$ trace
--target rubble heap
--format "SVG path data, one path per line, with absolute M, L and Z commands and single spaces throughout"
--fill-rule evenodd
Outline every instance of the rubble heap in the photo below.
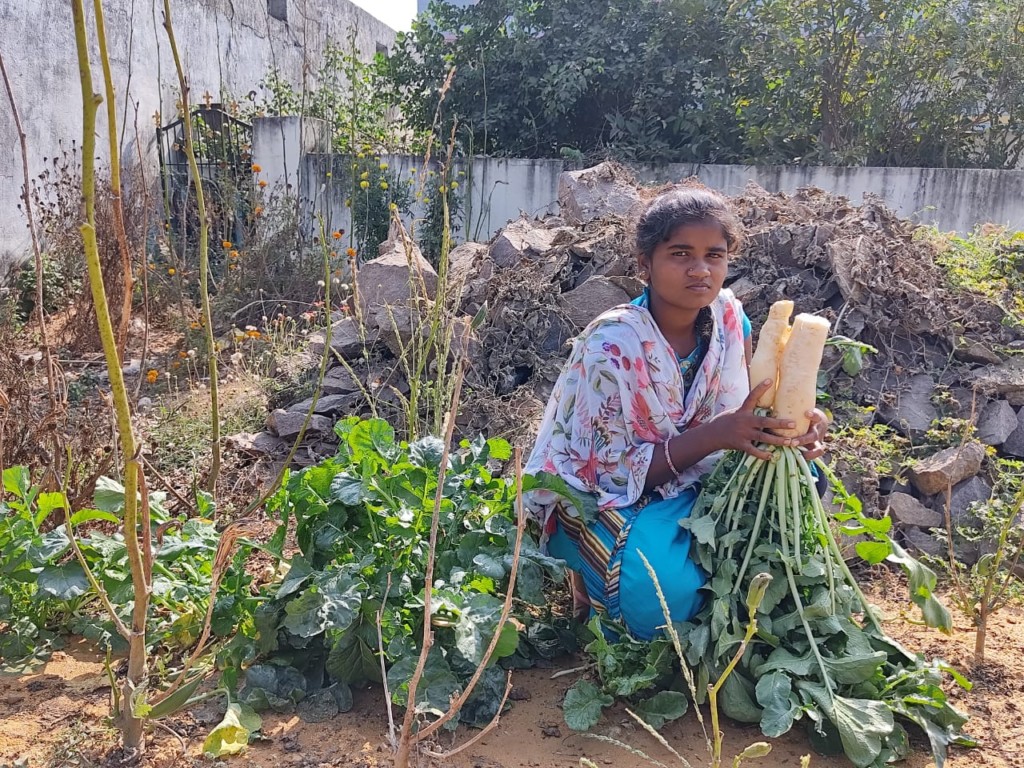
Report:
M 828 348 L 824 365 L 831 401 L 857 404 L 864 424 L 884 422 L 917 444 L 940 417 L 974 418 L 979 442 L 965 465 L 959 452 L 956 471 L 938 482 L 927 466 L 912 471 L 910 485 L 896 487 L 858 488 L 870 503 L 891 505 L 895 519 L 914 537 L 936 524 L 943 483 L 952 483 L 954 500 L 962 508 L 992 492 L 980 474 L 985 445 L 1016 457 L 1024 457 L 1024 357 L 1011 354 L 1024 346 L 1020 333 L 1003 324 L 1004 310 L 980 297 L 950 290 L 935 260 L 935 246 L 910 222 L 896 216 L 874 197 L 859 205 L 812 187 L 792 195 L 772 194 L 752 184 L 732 201 L 747 230 L 739 257 L 732 261 L 727 284 L 743 303 L 756 330 L 774 301 L 791 298 L 799 311 L 828 316 L 835 333 L 876 348 L 859 371 L 844 365 L 842 348 Z M 526 447 L 567 354 L 571 340 L 596 315 L 639 294 L 643 287 L 636 276 L 630 223 L 645 201 L 661 190 L 640 187 L 622 168 L 609 164 L 562 175 L 559 194 L 561 215 L 512 221 L 488 243 L 464 243 L 450 253 L 447 275 L 451 318 L 461 326 L 456 335 L 470 334 L 468 321 L 486 307 L 484 321 L 472 337 L 460 428 L 466 433 L 504 434 Z M 399 240 L 384 244 L 381 257 L 363 264 L 356 279 L 359 306 L 333 324 L 331 345 L 339 362 L 330 368 L 300 464 L 332 451 L 331 420 L 343 414 L 370 412 L 365 393 L 395 401 L 409 391 L 394 360 L 401 352 L 400 338 L 414 332 L 415 318 L 438 295 L 438 274 L 410 242 Z M 237 437 L 239 445 L 282 453 L 287 438 L 295 438 L 309 399 L 271 412 L 267 434 Z M 323 350 L 323 337 L 313 340 L 313 353 Z

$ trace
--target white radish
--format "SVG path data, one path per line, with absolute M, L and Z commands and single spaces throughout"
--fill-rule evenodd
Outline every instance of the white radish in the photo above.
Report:
M 774 418 L 794 421 L 796 428 L 775 430 L 777 434 L 788 437 L 797 437 L 807 433 L 811 422 L 806 413 L 815 407 L 817 388 L 817 376 L 830 327 L 828 319 L 808 314 L 800 314 L 795 319 L 788 340 L 785 345 L 779 369 L 779 379 L 773 409 Z
M 793 301 L 783 300 L 774 303 L 769 310 L 769 314 L 759 333 L 758 342 L 749 366 L 750 384 L 751 390 L 766 380 L 772 380 L 772 385 L 759 399 L 757 405 L 766 408 L 771 406 L 774 400 L 780 362 L 789 332 L 789 321 L 794 305 Z

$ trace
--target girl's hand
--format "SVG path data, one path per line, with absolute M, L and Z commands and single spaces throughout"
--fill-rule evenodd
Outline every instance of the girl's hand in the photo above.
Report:
M 763 460 L 769 460 L 772 454 L 757 446 L 761 444 L 781 446 L 798 446 L 803 438 L 790 438 L 779 436 L 767 430 L 782 429 L 791 429 L 796 425 L 791 421 L 756 415 L 754 411 L 757 401 L 772 385 L 771 380 L 766 380 L 752 390 L 744 402 L 738 409 L 721 414 L 709 422 L 707 426 L 712 430 L 719 448 L 724 449 L 740 450 Z M 817 435 L 813 428 L 809 434 Z
M 810 427 L 806 434 L 796 439 L 807 461 L 811 461 L 823 455 L 825 451 L 824 441 L 827 434 L 829 424 L 828 417 L 819 409 L 815 409 L 806 413 L 810 420 Z

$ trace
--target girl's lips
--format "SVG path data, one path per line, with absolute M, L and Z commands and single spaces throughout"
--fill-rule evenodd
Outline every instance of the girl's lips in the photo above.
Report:
M 698 292 L 707 292 L 711 290 L 710 286 L 706 284 L 694 284 L 692 285 L 686 286 L 686 289 L 691 291 Z

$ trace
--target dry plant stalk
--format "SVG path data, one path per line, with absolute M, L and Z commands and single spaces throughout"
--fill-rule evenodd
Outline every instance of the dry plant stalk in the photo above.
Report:
M 131 625 L 126 638 L 129 644 L 128 671 L 121 685 L 120 697 L 124 707 L 115 714 L 125 751 L 135 756 L 145 751 L 144 720 L 133 713 L 135 691 L 146 685 L 147 661 L 145 639 L 149 593 L 142 553 L 139 546 L 138 503 L 139 452 L 132 426 L 129 403 L 105 290 L 95 228 L 95 141 L 97 109 L 103 98 L 93 91 L 83 0 L 72 0 L 71 4 L 83 101 L 82 191 L 85 204 L 86 221 L 81 226 L 90 286 L 109 378 L 122 459 L 125 492 L 123 530 L 134 590 L 134 602 Z M 148 539 L 150 532 L 143 529 L 142 536 Z M 110 162 L 115 165 L 118 161 L 115 156 Z
M 213 332 L 211 306 L 208 287 L 209 279 L 209 224 L 202 179 L 200 175 L 195 153 L 189 98 L 189 86 L 184 71 L 173 28 L 170 0 L 163 0 L 164 25 L 178 78 L 181 95 L 181 108 L 183 116 L 184 149 L 195 190 L 200 226 L 199 248 L 200 290 L 202 313 L 210 376 L 211 426 L 211 445 L 212 455 L 210 471 L 206 481 L 206 489 L 214 498 L 221 465 L 221 448 L 218 385 L 217 348 Z
M 123 280 L 123 293 L 121 314 L 117 337 L 119 355 L 123 361 L 127 342 L 128 332 L 131 316 L 133 276 L 132 262 L 127 240 L 122 201 L 121 171 L 117 133 L 116 101 L 106 39 L 102 0 L 93 0 L 94 11 L 100 59 L 104 78 L 111 176 L 111 191 L 115 233 L 122 262 Z

